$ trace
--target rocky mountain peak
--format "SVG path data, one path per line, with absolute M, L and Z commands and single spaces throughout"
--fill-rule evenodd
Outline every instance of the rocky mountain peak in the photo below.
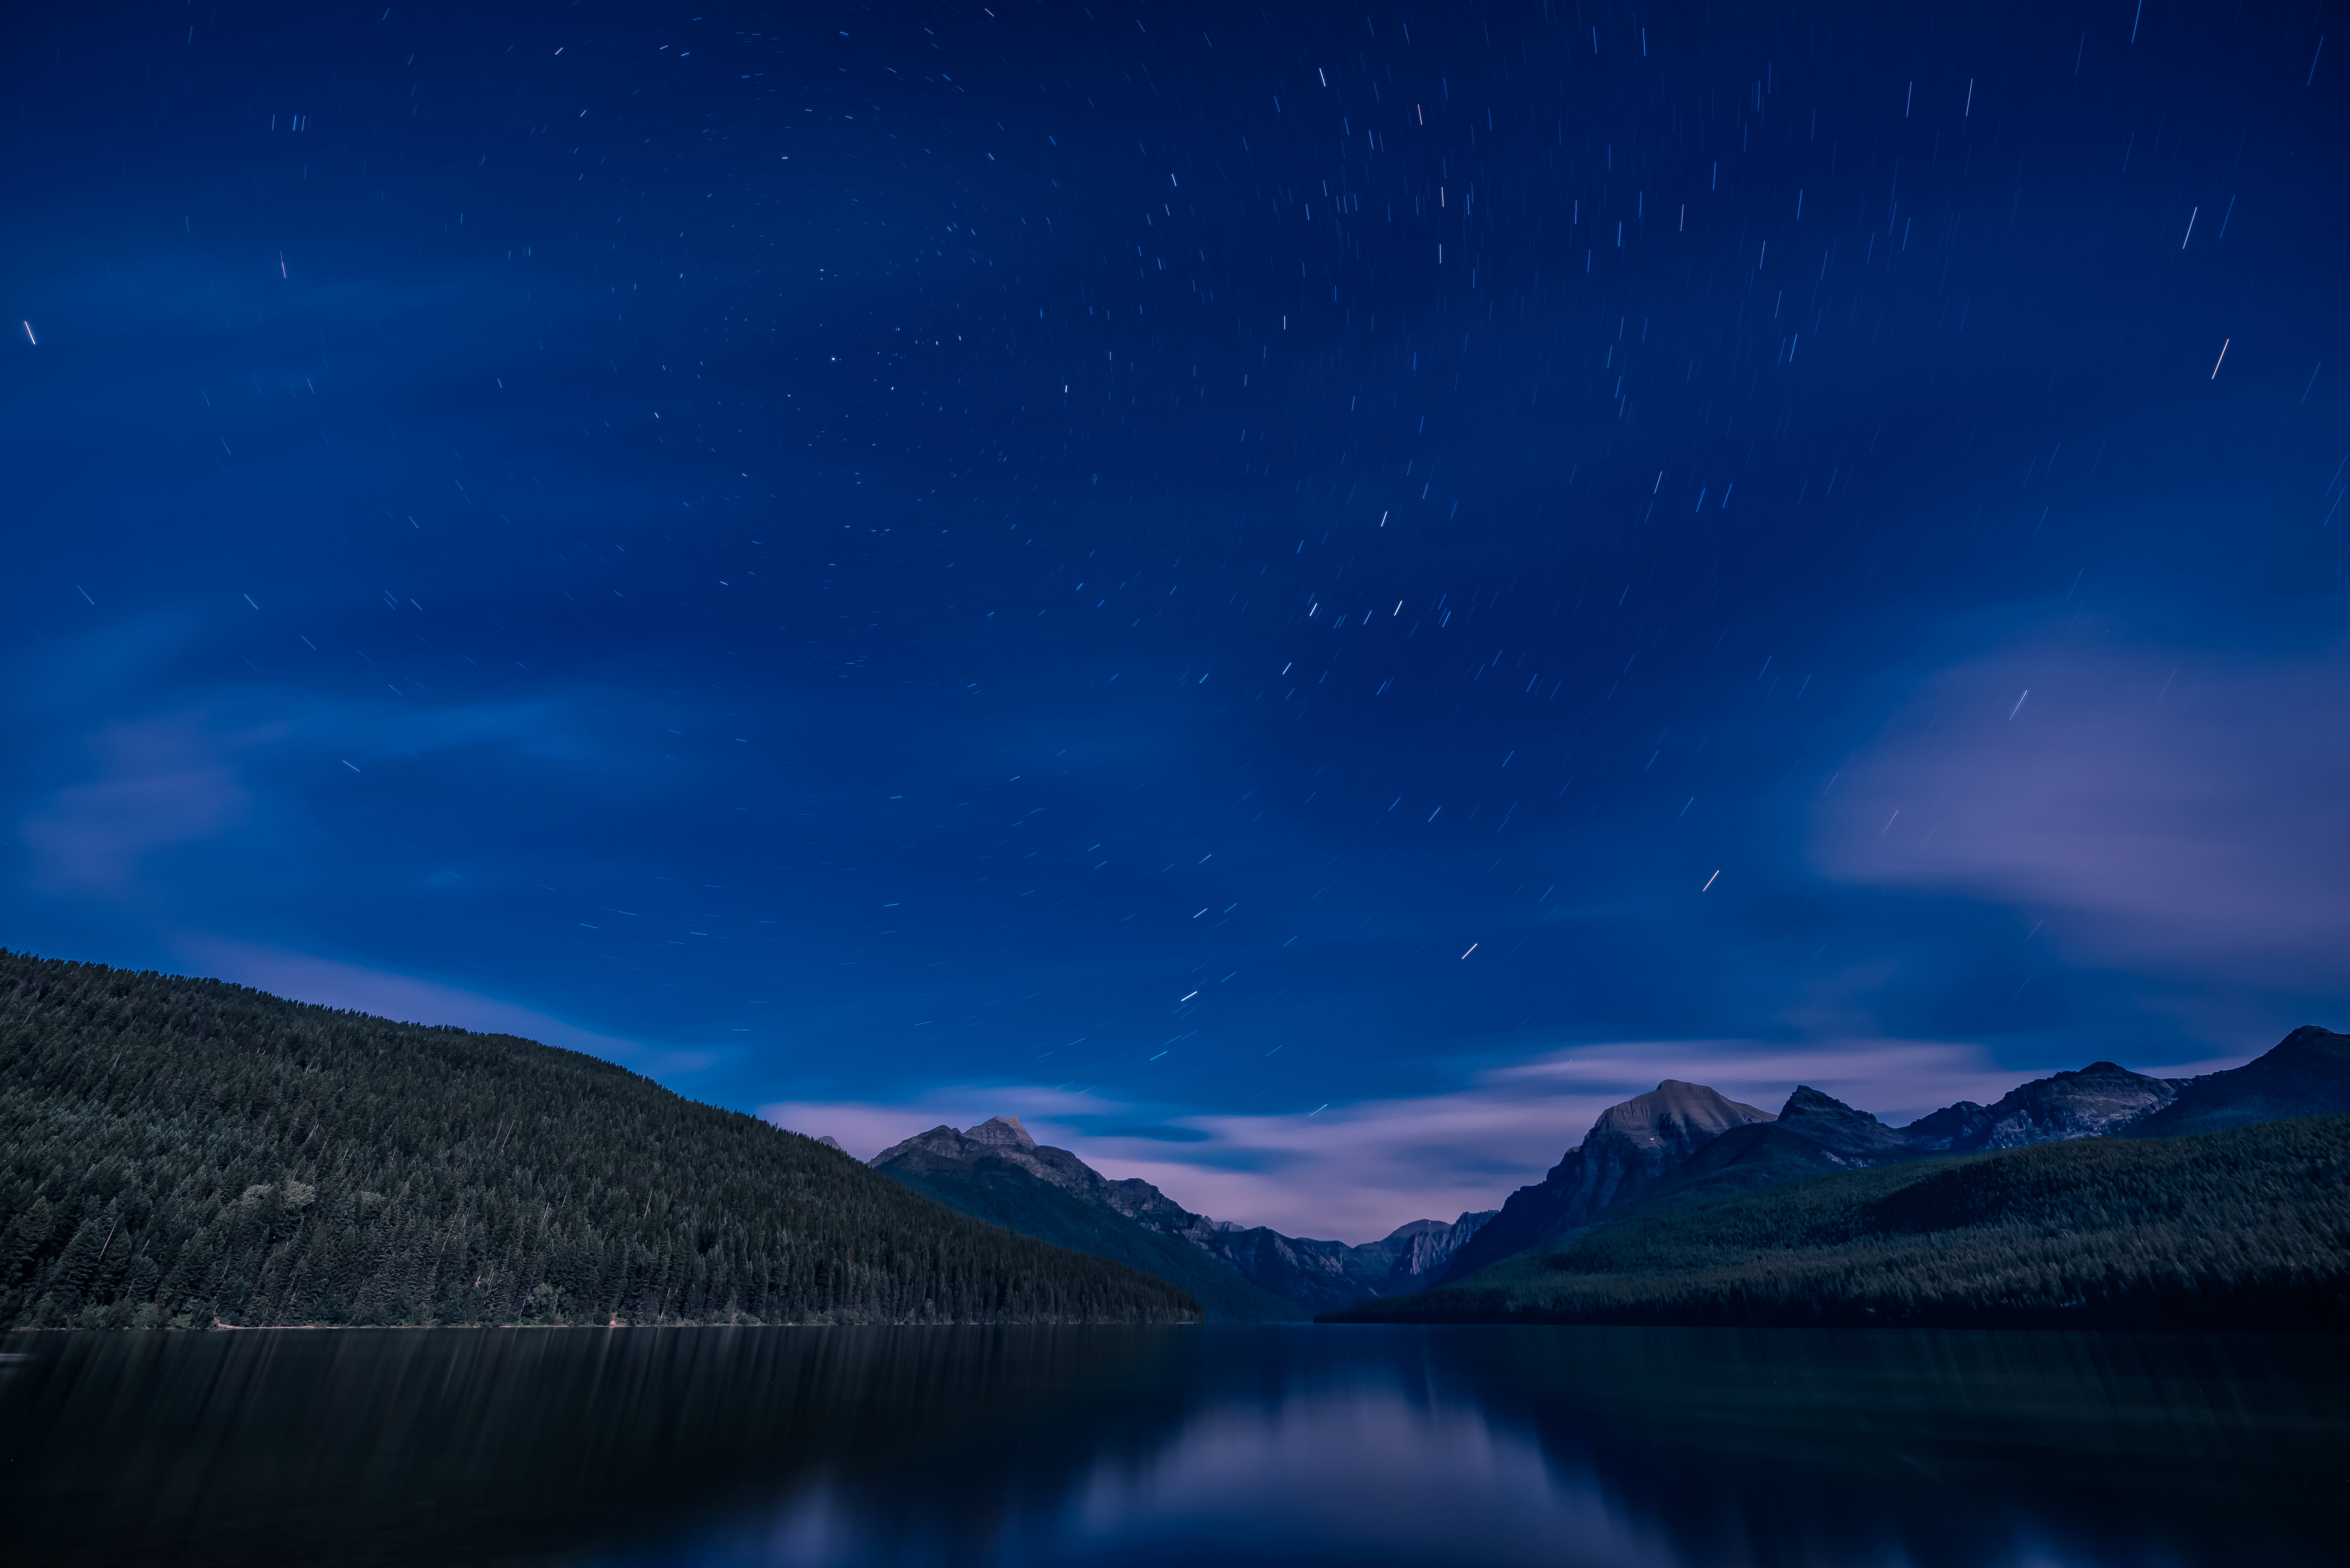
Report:
M 1900 1137 L 1915 1150 L 1964 1152 L 1988 1148 L 2005 1148 L 2116 1133 L 2146 1120 L 2176 1101 L 2186 1082 L 2139 1075 L 2109 1061 L 2102 1060 L 2021 1085 L 1988 1107 L 1966 1101 L 1937 1111 L 1900 1129 Z
M 1391 1294 L 1418 1288 L 1447 1266 L 1454 1255 L 1498 1214 L 1497 1210 L 1466 1212 L 1451 1222 L 1419 1219 L 1399 1227 L 1381 1241 L 1351 1250 L 1347 1271 L 1374 1294 Z
M 1991 1122 L 1988 1108 L 1972 1101 L 1961 1101 L 1921 1117 L 1899 1130 L 1914 1147 L 1923 1150 L 1941 1150 L 1971 1146 Z
M 963 1136 L 976 1142 L 994 1147 L 1035 1150 L 1038 1146 L 1016 1116 L 998 1116 L 966 1130 Z
M 1986 1110 L 1988 1125 L 1972 1138 L 1951 1147 L 2003 1148 L 2107 1134 L 2158 1110 L 2178 1096 L 2179 1083 L 2134 1073 L 2104 1060 L 2077 1071 L 2064 1072 L 2019 1086 Z
M 1456 1278 L 1586 1221 L 1605 1209 L 1637 1195 L 1684 1163 L 1692 1154 L 1731 1128 L 1777 1120 L 1771 1113 L 1728 1099 L 1707 1085 L 1666 1079 L 1655 1089 L 1603 1111 L 1578 1147 L 1569 1150 L 1541 1183 L 1519 1189 L 1492 1219 L 1458 1244 L 1444 1277 Z
M 1633 1097 L 1601 1113 L 1584 1142 L 1586 1149 L 1619 1137 L 1642 1149 L 1685 1154 L 1732 1127 L 1774 1120 L 1771 1113 L 1730 1100 L 1707 1085 L 1666 1079 L 1652 1092 Z
M 1845 1103 L 1806 1085 L 1798 1085 L 1782 1109 L 1779 1119 L 1783 1121 L 1823 1116 L 1834 1117 L 1866 1114 L 1857 1112 Z
M 953 1158 L 958 1154 L 964 1141 L 964 1136 L 950 1126 L 941 1124 L 884 1149 L 868 1159 L 866 1164 L 878 1168 L 895 1159 L 910 1157 L 928 1156 L 939 1158 Z
M 2303 1025 L 2293 1030 L 2276 1046 L 2259 1059 L 2281 1063 L 2308 1060 L 2338 1060 L 2345 1049 L 2350 1049 L 2350 1033 L 2336 1033 L 2316 1025 Z
M 1877 1116 L 1858 1110 L 1809 1085 L 1798 1085 L 1784 1106 L 1778 1120 L 1779 1127 L 1804 1137 L 1843 1160 L 1868 1163 L 1909 1148 L 1909 1139 L 1903 1134 L 1885 1126 Z

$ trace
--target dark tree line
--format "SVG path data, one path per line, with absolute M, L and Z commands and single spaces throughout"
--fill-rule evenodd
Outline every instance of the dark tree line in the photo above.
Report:
M 681 1097 L 612 1064 L 512 1037 L 403 1023 L 286 1000 L 234 985 L 0 952 L 0 1326 L 88 1327 L 285 1324 L 1195 1322 L 1201 1310 L 1183 1292 L 1114 1262 L 1062 1250 L 955 1213 L 809 1138 Z

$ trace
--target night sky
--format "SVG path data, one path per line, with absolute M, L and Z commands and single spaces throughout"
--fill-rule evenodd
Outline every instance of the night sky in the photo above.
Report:
M 927 1126 L 1001 1113 L 1209 1213 L 1351 1241 L 1497 1201 L 1578 1139 L 1597 1107 L 1675 1075 L 1772 1107 L 1800 1080 L 1895 1118 L 2100 1057 L 2168 1072 L 2241 1061 L 2302 1022 L 2350 1028 L 2350 15 L 2318 5 L 210 5 L 59 6 L 18 18 L 9 53 L 5 572 L 0 578 L 0 943 L 50 955 L 217 975 L 341 1006 L 530 1033 L 869 1152 Z

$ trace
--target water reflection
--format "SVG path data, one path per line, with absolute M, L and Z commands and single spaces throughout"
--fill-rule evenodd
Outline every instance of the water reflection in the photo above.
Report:
M 20 1563 L 698 1564 L 1239 1563 L 1591 1564 L 1596 1568 L 1941 1568 L 2338 1562 L 2350 1453 L 2350 1351 L 2332 1341 L 1953 1334 L 1267 1327 L 1196 1330 L 297 1331 L 199 1335 L 11 1335 L 0 1374 L 0 1486 Z

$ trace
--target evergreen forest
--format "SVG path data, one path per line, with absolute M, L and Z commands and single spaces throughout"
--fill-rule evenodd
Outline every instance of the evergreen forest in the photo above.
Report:
M 1742 1195 L 1660 1197 L 1430 1293 L 1372 1303 L 1322 1321 L 2106 1328 L 2337 1332 L 2350 1327 L 2350 1115 L 2333 1114 L 2173 1138 L 2084 1138 L 1994 1153 L 1951 1157 L 1795 1181 Z
M 620 1066 L 514 1037 L 405 1023 L 286 1000 L 231 984 L 0 952 L 0 1326 L 84 1328 L 275 1324 L 1181 1323 L 1200 1321 L 1199 1303 L 1179 1289 L 1116 1262 L 1060 1249 L 959 1214 L 813 1139 L 681 1096 Z

